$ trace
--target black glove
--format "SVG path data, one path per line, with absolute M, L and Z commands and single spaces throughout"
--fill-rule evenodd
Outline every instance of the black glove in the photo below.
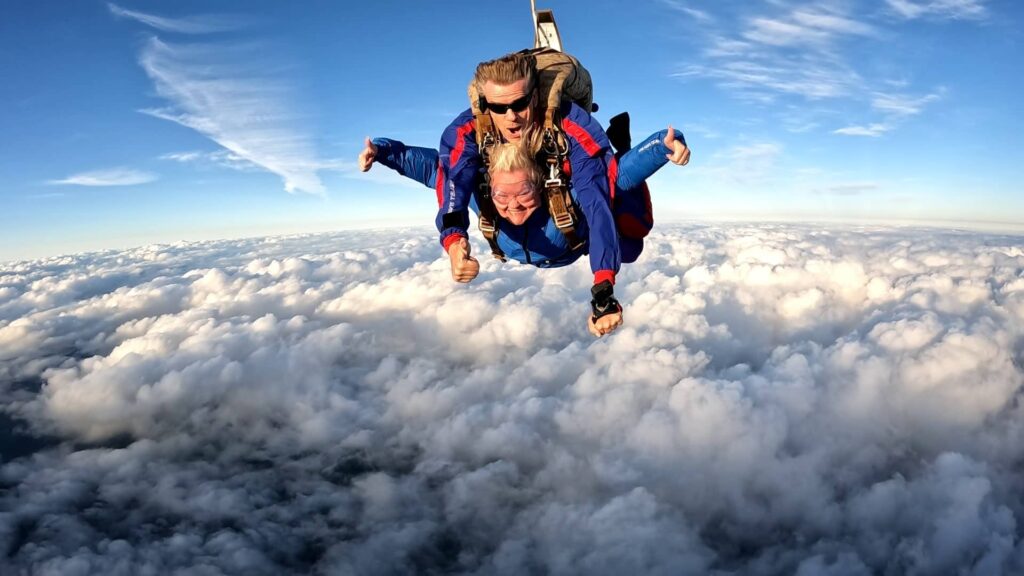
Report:
M 613 296 L 613 287 L 610 281 L 606 280 L 592 287 L 591 291 L 593 298 L 591 302 L 593 314 L 591 319 L 596 320 L 604 316 L 621 312 L 622 308 L 620 304 Z
M 611 118 L 608 127 L 605 132 L 610 142 L 615 150 L 615 158 L 620 158 L 631 148 L 630 119 L 628 112 L 624 112 Z

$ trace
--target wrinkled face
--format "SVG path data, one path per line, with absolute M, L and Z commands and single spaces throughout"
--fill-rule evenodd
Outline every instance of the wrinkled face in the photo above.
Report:
M 500 216 L 515 225 L 522 225 L 541 204 L 540 194 L 535 184 L 530 178 L 529 172 L 522 170 L 507 172 L 495 172 L 491 174 L 491 187 L 494 204 Z
M 523 130 L 533 120 L 536 102 L 536 92 L 528 83 L 528 79 L 522 79 L 506 85 L 497 84 L 488 80 L 481 89 L 488 106 L 488 111 L 497 129 L 504 139 L 510 142 L 518 141 L 521 137 Z

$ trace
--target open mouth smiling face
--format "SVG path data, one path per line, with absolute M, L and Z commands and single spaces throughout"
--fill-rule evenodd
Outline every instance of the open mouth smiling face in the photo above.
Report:
M 522 136 L 524 129 L 532 121 L 535 91 L 525 78 L 507 85 L 503 85 L 488 81 L 483 85 L 483 93 L 486 104 L 495 126 L 506 141 L 518 141 Z

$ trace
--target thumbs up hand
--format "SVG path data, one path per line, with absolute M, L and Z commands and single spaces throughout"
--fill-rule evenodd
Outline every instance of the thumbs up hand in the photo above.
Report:
M 448 249 L 448 253 L 450 260 L 452 277 L 456 282 L 467 283 L 476 278 L 479 272 L 480 266 L 478 260 L 470 256 L 471 247 L 467 238 L 463 237 L 458 241 L 450 245 Z
M 363 172 L 367 172 L 372 166 L 378 151 L 377 147 L 371 141 L 369 137 L 366 137 L 364 150 L 359 155 L 358 159 L 359 169 Z
M 681 141 L 676 139 L 673 127 L 669 124 L 667 134 L 664 140 L 664 145 L 672 151 L 666 155 L 666 158 L 673 163 L 679 165 L 684 166 L 689 162 L 690 156 L 690 151 L 686 144 Z

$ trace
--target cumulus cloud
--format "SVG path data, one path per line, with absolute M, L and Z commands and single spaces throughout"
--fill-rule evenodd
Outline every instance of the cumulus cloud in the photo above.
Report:
M 58 185 L 72 185 L 92 187 L 129 186 L 149 183 L 158 179 L 157 175 L 152 173 L 128 168 L 111 168 L 78 173 L 61 179 L 49 180 L 47 184 Z
M 595 340 L 585 330 L 589 275 L 585 265 L 546 271 L 485 260 L 476 283 L 454 285 L 431 230 L 368 232 L 169 245 L 0 265 L 0 386 L 8 432 L 0 466 L 0 568 L 10 573 L 194 573 L 739 574 L 1010 574 L 1024 571 L 1018 465 L 1024 415 L 1016 399 L 1024 382 L 1024 252 L 1017 237 L 906 229 L 733 225 L 658 227 L 639 262 L 625 268 L 615 289 L 626 306 L 626 326 L 612 337 Z

